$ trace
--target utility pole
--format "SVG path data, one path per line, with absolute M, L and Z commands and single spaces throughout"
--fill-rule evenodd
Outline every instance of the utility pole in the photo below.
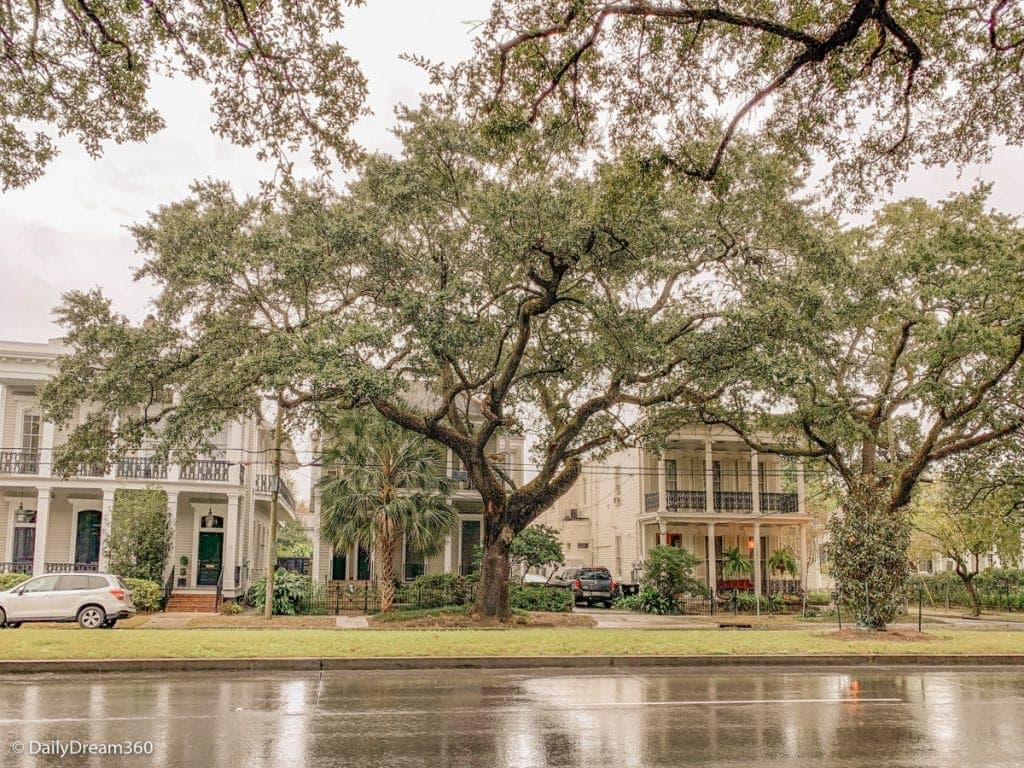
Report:
M 277 559 L 276 551 L 277 541 L 279 491 L 281 480 L 281 457 L 283 417 L 283 394 L 279 389 L 276 398 L 276 412 L 273 455 L 273 482 L 271 493 L 270 526 L 264 616 L 269 619 L 273 614 L 274 579 Z

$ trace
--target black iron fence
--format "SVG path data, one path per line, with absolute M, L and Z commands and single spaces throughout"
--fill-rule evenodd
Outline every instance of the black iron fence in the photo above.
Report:
M 44 563 L 44 572 L 48 574 L 55 573 L 86 572 L 94 573 L 98 571 L 98 563 Z

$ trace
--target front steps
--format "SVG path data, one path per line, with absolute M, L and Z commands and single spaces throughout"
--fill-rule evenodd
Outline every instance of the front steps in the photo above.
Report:
M 165 612 L 212 613 L 217 612 L 216 593 L 194 593 L 172 592 L 169 602 L 165 608 Z

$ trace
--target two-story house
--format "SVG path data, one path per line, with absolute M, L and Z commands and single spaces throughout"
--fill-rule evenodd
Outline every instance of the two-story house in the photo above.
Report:
M 638 448 L 624 449 L 584 466 L 582 475 L 569 492 L 535 521 L 559 529 L 568 565 L 607 566 L 616 580 L 627 584 L 640 580 L 644 560 L 652 546 L 665 545 L 685 547 L 703 561 L 694 574 L 715 590 L 739 587 L 761 592 L 769 587 L 791 589 L 805 584 L 814 553 L 808 551 L 807 532 L 811 519 L 807 513 L 802 462 L 773 454 L 759 454 L 728 429 L 687 424 L 672 432 L 661 451 Z M 798 561 L 798 576 L 774 572 L 767 565 L 772 552 L 786 547 Z M 723 552 L 737 549 L 752 561 L 750 574 L 725 574 Z M 761 435 L 758 442 L 769 443 L 771 438 Z
M 218 588 L 225 599 L 241 596 L 251 578 L 264 570 L 268 556 L 272 445 L 269 426 L 252 420 L 234 420 L 213 438 L 214 451 L 186 466 L 158 461 L 152 454 L 141 450 L 108 465 L 81 465 L 73 477 L 65 479 L 52 474 L 53 451 L 65 441 L 73 424 L 62 430 L 43 418 L 36 391 L 50 376 L 56 359 L 67 351 L 59 342 L 35 343 L 0 341 L 0 572 L 51 573 L 73 570 L 102 570 L 106 569 L 105 539 L 111 527 L 115 490 L 159 487 L 168 494 L 168 514 L 175 534 L 165 577 L 173 582 L 172 607 L 213 610 Z M 294 514 L 294 502 L 287 488 L 282 486 L 282 518 Z M 290 443 L 284 457 L 286 466 L 297 466 Z M 83 419 L 87 410 L 83 408 L 76 421 Z

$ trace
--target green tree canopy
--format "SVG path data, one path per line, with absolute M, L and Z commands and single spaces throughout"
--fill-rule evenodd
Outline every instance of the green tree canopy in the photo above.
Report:
M 395 590 L 394 560 L 402 541 L 427 558 L 439 551 L 458 528 L 458 515 L 451 501 L 451 484 L 445 476 L 437 445 L 420 435 L 407 431 L 384 419 L 371 409 L 339 414 L 324 426 L 329 447 L 320 459 L 328 472 L 321 485 L 321 537 L 342 549 L 357 545 L 373 551 L 375 575 L 383 612 L 391 609 Z
M 43 397 L 50 417 L 65 423 L 78 403 L 98 402 L 100 407 L 57 454 L 62 471 L 147 437 L 165 450 L 185 454 L 236 413 L 257 413 L 261 393 L 280 391 L 291 424 L 318 418 L 326 410 L 369 404 L 391 422 L 447 446 L 459 457 L 484 501 L 486 542 L 479 610 L 505 616 L 511 539 L 575 482 L 583 458 L 636 438 L 637 412 L 673 402 L 705 400 L 694 355 L 695 341 L 728 303 L 737 265 L 766 258 L 779 234 L 799 225 L 803 211 L 787 199 L 799 181 L 785 163 L 752 147 L 711 186 L 678 179 L 628 152 L 584 166 L 551 149 L 535 131 L 510 144 L 453 117 L 436 103 L 403 117 L 401 157 L 367 157 L 362 173 L 341 195 L 316 187 L 285 186 L 274 198 L 236 200 L 223 183 L 198 184 L 191 199 L 165 207 L 134 231 L 147 260 L 137 274 L 158 283 L 157 317 L 139 327 L 126 321 L 96 292 L 68 294 L 58 312 L 74 354 L 62 360 Z M 529 427 L 536 436 L 535 474 L 521 483 L 492 450 L 497 433 L 524 434 Z
M 675 605 L 676 595 L 687 592 L 701 593 L 704 587 L 692 577 L 692 570 L 701 561 L 692 552 L 680 547 L 658 546 L 651 549 L 644 564 L 643 586 L 656 590 L 661 597 L 671 605 Z
M 797 158 L 826 157 L 836 171 L 834 186 L 840 191 L 869 190 L 878 182 L 898 179 L 915 159 L 931 164 L 984 160 L 995 142 L 1021 143 L 1024 137 L 1019 105 L 1024 102 L 1024 8 L 1009 0 L 925 1 L 857 0 L 845 3 L 799 0 L 782 4 L 745 0 L 727 2 L 610 2 L 606 0 L 498 0 L 479 40 L 477 62 L 469 80 L 484 107 L 512 126 L 527 120 L 577 132 L 593 143 L 597 129 L 611 124 L 614 141 L 647 141 L 653 156 L 684 173 L 702 179 L 714 178 L 740 129 L 761 129 L 765 146 Z
M 844 513 L 834 517 L 830 548 L 832 572 L 847 594 L 872 594 L 861 621 L 869 626 L 883 626 L 897 611 L 906 577 L 909 528 L 905 510 L 916 484 L 931 466 L 1019 432 L 1024 423 L 1021 359 L 1024 347 L 1024 234 L 1014 219 L 986 211 L 983 189 L 933 206 L 915 199 L 887 206 L 871 225 L 841 233 L 829 227 L 765 265 L 751 279 L 743 303 L 718 330 L 722 333 L 707 354 L 721 354 L 737 365 L 716 407 L 704 414 L 708 421 L 732 426 L 756 448 L 769 450 L 752 436 L 758 428 L 786 436 L 782 452 L 824 460 L 845 486 Z
M 344 21 L 339 2 L 332 0 L 309 0 L 305 2 L 257 2 L 238 0 L 211 3 L 198 0 L 141 0 L 137 2 L 103 2 L 99 0 L 52 0 L 29 2 L 0 2 L 0 95 L 0 189 L 22 186 L 39 177 L 56 152 L 55 135 L 72 135 L 94 156 L 101 154 L 103 142 L 143 141 L 164 127 L 163 117 L 148 103 L 148 91 L 155 75 L 183 76 L 209 86 L 215 133 L 243 146 L 257 146 L 261 157 L 271 156 L 286 162 L 286 153 L 307 146 L 318 164 L 324 167 L 332 155 L 350 159 L 355 149 L 346 132 L 361 113 L 367 85 L 357 65 L 334 38 Z M 363 0 L 348 0 L 347 5 L 359 5 Z

